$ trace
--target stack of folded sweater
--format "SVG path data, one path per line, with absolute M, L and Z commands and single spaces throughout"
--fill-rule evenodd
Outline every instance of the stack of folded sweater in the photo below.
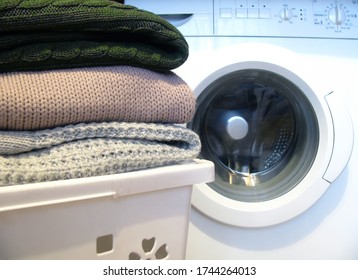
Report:
M 171 164 L 196 157 L 200 149 L 200 140 L 194 132 L 178 124 L 186 123 L 192 118 L 195 108 L 195 97 L 186 83 L 171 70 L 184 63 L 188 55 L 188 46 L 181 33 L 166 21 L 149 12 L 108 0 L 8 0 L 0 2 L 0 186 L 112 174 Z

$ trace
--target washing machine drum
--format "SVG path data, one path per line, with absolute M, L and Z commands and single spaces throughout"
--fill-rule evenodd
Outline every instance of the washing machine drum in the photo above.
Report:
M 202 143 L 202 149 L 200 157 L 213 161 L 216 168 L 216 180 L 208 185 L 215 191 L 231 199 L 246 202 L 262 202 L 276 198 L 288 192 L 298 184 L 305 176 L 313 164 L 318 149 L 319 139 L 318 122 L 312 106 L 304 93 L 296 85 L 286 78 L 276 73 L 260 69 L 246 69 L 229 73 L 215 80 L 202 91 L 197 99 L 197 109 L 193 119 L 189 126 L 200 135 Z

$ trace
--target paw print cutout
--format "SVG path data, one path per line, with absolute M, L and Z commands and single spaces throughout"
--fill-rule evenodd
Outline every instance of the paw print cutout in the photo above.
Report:
M 167 251 L 167 245 L 165 244 L 161 245 L 158 249 L 156 239 L 153 237 L 149 239 L 143 239 L 142 242 L 142 246 L 143 252 L 138 253 L 136 252 L 131 252 L 129 255 L 129 260 L 150 260 L 154 259 L 156 260 L 160 260 L 168 258 L 169 255 Z

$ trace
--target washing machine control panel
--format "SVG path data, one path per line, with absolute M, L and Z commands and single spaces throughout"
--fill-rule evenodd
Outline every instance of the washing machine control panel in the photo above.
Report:
M 125 0 L 126 4 L 133 5 L 151 11 L 164 17 L 174 25 L 186 36 L 251 36 L 255 37 L 260 36 L 332 38 L 343 38 L 358 39 L 358 0 L 283 0 L 279 1 L 261 0 L 183 0 L 179 2 L 163 0 Z
M 358 38 L 358 0 L 353 0 L 329 1 L 325 0 L 295 1 L 264 1 L 256 0 L 252 1 L 218 0 L 214 0 L 214 17 L 213 21 L 214 29 L 214 35 L 257 36 L 280 36 L 330 38 Z

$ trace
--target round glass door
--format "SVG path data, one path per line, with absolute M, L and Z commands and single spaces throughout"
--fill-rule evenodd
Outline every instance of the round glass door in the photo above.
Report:
M 217 79 L 204 89 L 197 99 L 197 109 L 193 119 L 189 126 L 200 135 L 202 146 L 200 157 L 214 162 L 216 171 L 216 181 L 208 184 L 215 191 L 231 199 L 246 202 L 261 202 L 276 198 L 286 193 L 296 186 L 305 176 L 314 162 L 319 142 L 318 122 L 311 104 L 299 87 L 284 77 L 276 73 L 260 69 L 247 69 L 229 73 Z

